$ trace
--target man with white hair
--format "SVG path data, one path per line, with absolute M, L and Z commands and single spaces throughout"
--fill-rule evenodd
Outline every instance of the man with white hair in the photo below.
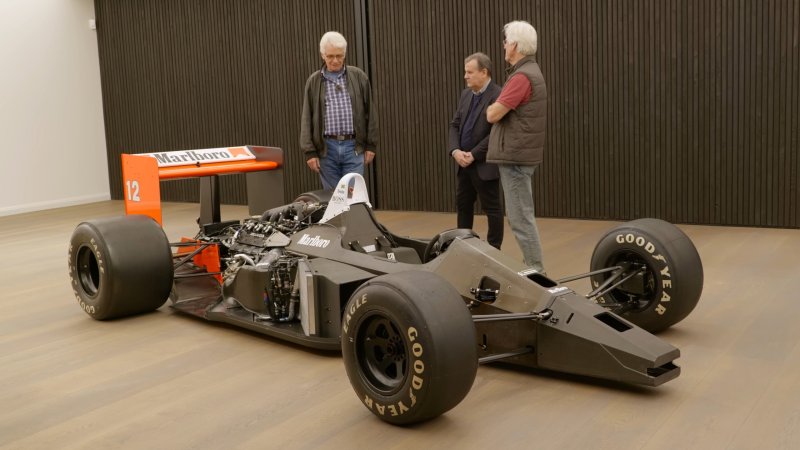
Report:
M 547 95 L 546 84 L 539 66 L 534 58 L 537 48 L 537 34 L 533 26 L 524 21 L 513 21 L 504 26 L 504 40 L 505 60 L 511 66 L 507 69 L 508 77 L 496 102 L 487 108 L 487 121 L 493 124 L 490 135 L 487 161 L 498 164 L 508 220 L 522 252 L 525 264 L 544 274 L 541 245 L 534 214 L 532 177 L 538 165 L 542 163 L 545 140 Z
M 319 45 L 320 55 L 324 63 L 321 69 L 311 74 L 306 83 L 301 121 L 300 146 L 305 155 L 308 167 L 319 174 L 324 189 L 333 189 L 343 175 L 353 172 L 363 175 L 365 165 L 371 163 L 374 157 L 378 138 L 377 116 L 373 103 L 369 79 L 362 70 L 354 66 L 345 65 L 347 42 L 339 32 L 331 31 L 323 34 Z

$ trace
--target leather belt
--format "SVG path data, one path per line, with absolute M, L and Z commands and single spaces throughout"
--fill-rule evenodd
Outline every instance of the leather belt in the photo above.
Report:
M 342 141 L 355 139 L 355 135 L 354 134 L 334 135 L 328 134 L 324 134 L 324 138 L 334 139 L 338 141 Z

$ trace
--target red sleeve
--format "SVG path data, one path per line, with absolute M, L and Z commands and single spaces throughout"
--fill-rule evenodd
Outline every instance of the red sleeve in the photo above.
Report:
M 531 84 L 524 74 L 519 73 L 512 76 L 504 86 L 497 101 L 510 109 L 514 110 L 519 106 L 528 102 L 532 92 Z

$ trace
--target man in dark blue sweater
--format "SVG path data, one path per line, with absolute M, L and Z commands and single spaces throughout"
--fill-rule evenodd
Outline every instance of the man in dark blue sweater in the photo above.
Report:
M 458 165 L 456 199 L 458 228 L 473 228 L 474 203 L 479 198 L 488 220 L 487 242 L 500 250 L 503 239 L 504 223 L 500 200 L 499 179 L 499 171 L 497 165 L 485 162 L 491 125 L 486 121 L 486 108 L 496 100 L 502 89 L 491 80 L 491 61 L 488 56 L 482 53 L 476 53 L 465 58 L 464 77 L 467 87 L 461 94 L 457 109 L 449 127 L 449 139 L 448 152 Z

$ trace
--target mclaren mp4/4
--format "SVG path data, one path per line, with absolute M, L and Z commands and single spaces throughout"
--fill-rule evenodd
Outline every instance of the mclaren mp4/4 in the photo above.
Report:
M 479 364 L 496 361 L 656 387 L 679 376 L 679 350 L 651 333 L 678 323 L 696 306 L 702 290 L 703 274 L 700 258 L 690 239 L 679 228 L 658 219 L 640 219 L 614 227 L 601 238 L 593 253 L 588 273 L 556 280 L 535 271 L 479 239 L 471 229 L 447 230 L 428 240 L 395 235 L 375 220 L 362 176 L 349 173 L 332 193 L 319 191 L 304 194 L 295 201 L 237 221 L 202 222 L 196 237 L 171 244 L 156 220 L 140 214 L 86 221 L 76 226 L 69 248 L 69 271 L 74 294 L 81 308 L 94 319 L 105 320 L 153 311 L 169 300 L 175 310 L 211 321 L 223 322 L 317 349 L 341 350 L 347 374 L 360 402 L 380 419 L 393 424 L 410 424 L 439 416 L 458 404 L 470 390 Z M 562 283 L 588 277 L 594 290 L 583 296 Z

